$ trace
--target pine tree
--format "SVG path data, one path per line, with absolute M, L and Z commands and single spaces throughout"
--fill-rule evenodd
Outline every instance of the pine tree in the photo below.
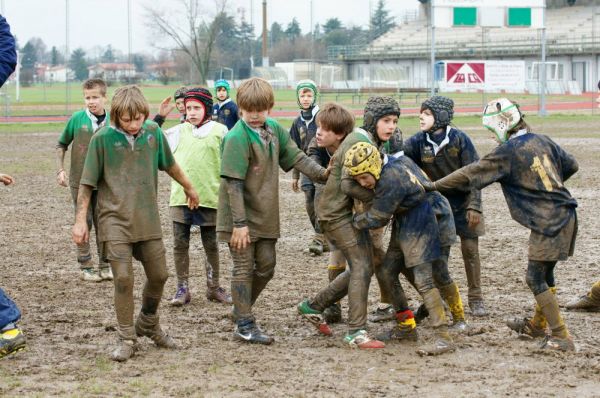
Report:
M 395 26 L 394 17 L 389 15 L 390 11 L 385 9 L 385 0 L 378 0 L 377 7 L 371 18 L 372 36 L 372 40 L 373 40 L 388 32 L 390 30 Z
M 76 80 L 82 81 L 88 78 L 88 68 L 87 70 L 88 65 L 85 56 L 86 54 L 84 50 L 80 48 L 74 50 L 71 56 L 69 63 L 69 68 L 74 72 Z

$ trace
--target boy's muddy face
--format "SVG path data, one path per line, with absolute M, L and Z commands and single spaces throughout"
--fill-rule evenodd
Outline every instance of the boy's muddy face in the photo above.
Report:
M 253 128 L 259 128 L 263 127 L 269 114 L 269 110 L 257 111 L 249 111 L 240 109 L 241 119 L 249 126 Z
M 368 173 L 365 173 L 354 176 L 355 181 L 359 183 L 363 188 L 369 189 L 371 190 L 375 188 L 376 184 L 376 180 L 374 176 L 372 174 Z
M 176 107 L 180 114 L 185 114 L 185 109 L 184 98 L 178 98 L 175 102 Z
M 186 118 L 190 123 L 196 126 L 200 124 L 205 118 L 206 110 L 204 106 L 201 102 L 193 100 L 188 99 L 185 104 L 185 108 Z
M 379 139 L 383 142 L 389 141 L 397 127 L 398 121 L 398 117 L 395 115 L 387 115 L 382 117 L 377 121 L 376 128 L 376 132 Z
M 425 109 L 420 113 L 419 120 L 419 124 L 421 131 L 428 131 L 432 129 L 435 122 L 435 119 L 430 109 Z
M 119 119 L 119 125 L 120 129 L 131 135 L 135 135 L 135 134 L 139 133 L 146 118 L 144 114 L 139 114 L 132 117 L 127 113 L 124 113 Z
M 314 95 L 312 91 L 313 90 L 305 89 L 299 94 L 299 101 L 303 109 L 309 109 L 312 104 L 314 100 Z
M 322 126 L 318 125 L 316 133 L 316 142 L 319 147 L 328 148 L 336 148 L 343 139 L 343 134 L 341 137 L 334 132 L 321 127 Z
M 223 87 L 219 87 L 218 89 L 217 87 L 217 92 L 216 94 L 217 98 L 219 101 L 223 101 L 228 97 L 227 90 Z
M 94 87 L 91 89 L 83 89 L 85 105 L 90 112 L 95 115 L 100 116 L 105 113 L 104 107 L 106 98 L 101 92 L 99 87 Z

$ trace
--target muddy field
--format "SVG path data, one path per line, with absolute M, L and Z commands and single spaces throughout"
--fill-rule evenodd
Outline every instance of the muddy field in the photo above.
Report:
M 291 175 L 281 174 L 282 237 L 279 241 L 276 274 L 254 309 L 261 326 L 277 338 L 271 347 L 242 345 L 231 339 L 230 307 L 205 301 L 205 277 L 199 236 L 194 236 L 191 276 L 193 300 L 189 306 L 176 309 L 161 305 L 161 322 L 182 346 L 178 351 L 158 350 L 146 338 L 135 358 L 121 365 L 107 359 L 116 337 L 111 283 L 80 283 L 75 250 L 70 238 L 73 211 L 68 190 L 56 185 L 53 150 L 58 134 L 41 132 L 37 134 L 0 134 L 0 171 L 16 177 L 16 185 L 0 189 L 0 245 L 2 252 L 0 284 L 17 302 L 23 313 L 22 326 L 28 338 L 28 350 L 0 361 L 0 396 L 411 396 L 562 396 L 583 397 L 600 396 L 600 314 L 565 313 L 579 352 L 566 354 L 541 352 L 537 342 L 519 340 L 504 324 L 506 318 L 531 314 L 533 298 L 525 283 L 528 232 L 511 220 L 499 187 L 495 186 L 483 191 L 487 233 L 480 243 L 483 285 L 490 317 L 469 320 L 473 325 L 485 326 L 487 333 L 457 339 L 457 353 L 431 358 L 420 358 L 414 353 L 417 343 L 390 343 L 383 351 L 371 352 L 351 351 L 342 341 L 346 326 L 336 324 L 333 338 L 320 337 L 296 315 L 295 305 L 303 298 L 310 296 L 326 283 L 326 257 L 310 257 L 305 249 L 311 236 L 301 194 L 291 192 Z M 579 203 L 579 233 L 575 257 L 559 265 L 556 274 L 561 304 L 582 293 L 600 277 L 599 258 L 600 139 L 558 134 L 562 130 L 585 132 L 587 137 L 598 125 L 564 126 L 548 123 L 544 130 L 578 158 L 580 170 L 567 184 Z M 167 283 L 165 297 L 171 297 L 175 288 L 170 222 L 167 211 L 168 177 L 161 175 L 162 219 L 171 277 Z M 458 251 L 453 249 L 449 265 L 466 301 L 465 277 Z M 223 284 L 228 287 L 231 260 L 225 247 L 221 247 Z M 479 153 L 488 153 L 492 144 L 481 131 L 473 131 Z M 138 309 L 144 272 L 137 263 L 135 296 Z M 373 282 L 370 294 L 370 306 L 377 304 L 378 286 Z M 371 324 L 371 330 L 379 331 L 392 325 Z M 417 294 L 407 287 L 408 294 L 414 299 Z M 428 336 L 427 328 L 419 327 L 424 337 Z

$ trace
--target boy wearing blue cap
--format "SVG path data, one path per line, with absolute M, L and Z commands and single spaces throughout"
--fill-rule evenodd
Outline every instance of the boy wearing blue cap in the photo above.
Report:
M 213 107 L 213 120 L 225 125 L 226 125 L 228 130 L 232 129 L 239 119 L 238 108 L 235 102 L 230 97 L 230 85 L 225 79 L 220 79 L 215 82 L 215 87 L 216 97 L 218 101 Z

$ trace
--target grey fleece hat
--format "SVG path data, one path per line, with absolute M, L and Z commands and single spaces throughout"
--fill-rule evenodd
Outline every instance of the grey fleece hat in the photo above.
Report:
M 364 109 L 364 119 L 363 128 L 372 134 L 376 136 L 376 127 L 378 120 L 387 115 L 395 115 L 399 117 L 401 112 L 398 102 L 391 97 L 376 96 L 369 98 Z
M 431 130 L 432 132 L 444 127 L 448 125 L 451 121 L 453 117 L 454 111 L 454 103 L 452 99 L 446 97 L 440 96 L 433 96 L 422 103 L 420 111 L 423 112 L 423 110 L 428 109 L 431 111 L 434 117 L 434 124 Z

